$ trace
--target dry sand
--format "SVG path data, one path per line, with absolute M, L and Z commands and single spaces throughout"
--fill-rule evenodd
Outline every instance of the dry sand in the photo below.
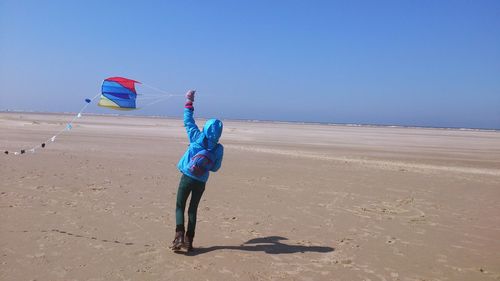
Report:
M 180 175 L 175 166 L 188 144 L 181 121 L 172 119 L 84 116 L 72 130 L 36 153 L 16 156 L 2 154 L 0 158 L 0 280 L 428 280 L 500 280 L 500 132 L 402 128 L 360 127 L 245 122 L 226 121 L 222 141 L 226 148 L 222 169 L 211 176 L 199 209 L 195 252 L 191 255 L 173 253 L 167 248 L 173 239 L 175 195 Z M 67 115 L 0 113 L 1 149 L 28 148 L 51 136 L 71 118 Z

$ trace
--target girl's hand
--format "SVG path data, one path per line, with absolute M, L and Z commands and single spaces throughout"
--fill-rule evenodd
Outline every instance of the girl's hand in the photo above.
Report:
M 194 102 L 195 96 L 195 92 L 197 91 L 193 90 L 189 90 L 186 94 L 186 96 L 185 94 L 187 100 L 193 102 Z
M 194 110 L 193 104 L 195 96 L 195 90 L 190 90 L 186 93 L 185 98 L 186 96 L 185 108 L 187 108 L 191 110 Z

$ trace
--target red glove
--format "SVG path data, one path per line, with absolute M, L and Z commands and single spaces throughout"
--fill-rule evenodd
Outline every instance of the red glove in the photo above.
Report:
M 187 108 L 191 110 L 194 110 L 193 104 L 195 96 L 195 90 L 190 90 L 186 93 L 185 97 L 186 96 L 185 108 Z

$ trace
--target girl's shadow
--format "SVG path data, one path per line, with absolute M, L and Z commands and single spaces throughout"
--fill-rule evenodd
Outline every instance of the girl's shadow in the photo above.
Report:
M 333 247 L 314 246 L 294 245 L 290 245 L 279 242 L 282 240 L 288 240 L 287 238 L 278 236 L 269 236 L 265 237 L 252 239 L 244 243 L 239 246 L 214 246 L 206 248 L 195 248 L 195 250 L 186 254 L 192 256 L 206 253 L 217 250 L 225 250 L 256 251 L 260 251 L 264 252 L 268 254 L 286 254 L 310 252 L 315 252 L 322 253 L 331 252 L 335 250 Z

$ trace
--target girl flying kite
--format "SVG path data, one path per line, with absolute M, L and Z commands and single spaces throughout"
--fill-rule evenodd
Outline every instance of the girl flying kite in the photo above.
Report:
M 219 142 L 223 128 L 223 123 L 217 119 L 211 119 L 207 120 L 202 131 L 200 131 L 193 117 L 194 109 L 193 105 L 195 94 L 195 90 L 191 90 L 186 93 L 186 99 L 184 113 L 184 125 L 186 129 L 189 142 L 188 148 L 178 163 L 178 168 L 182 174 L 177 192 L 176 209 L 176 224 L 175 237 L 172 243 L 171 249 L 178 250 L 182 247 L 189 251 L 193 251 L 193 240 L 195 235 L 196 219 L 198 205 L 203 194 L 210 171 L 216 172 L 221 166 L 224 148 Z M 191 194 L 188 210 L 188 219 L 187 232 L 185 232 L 184 221 L 184 214 L 187 198 Z

